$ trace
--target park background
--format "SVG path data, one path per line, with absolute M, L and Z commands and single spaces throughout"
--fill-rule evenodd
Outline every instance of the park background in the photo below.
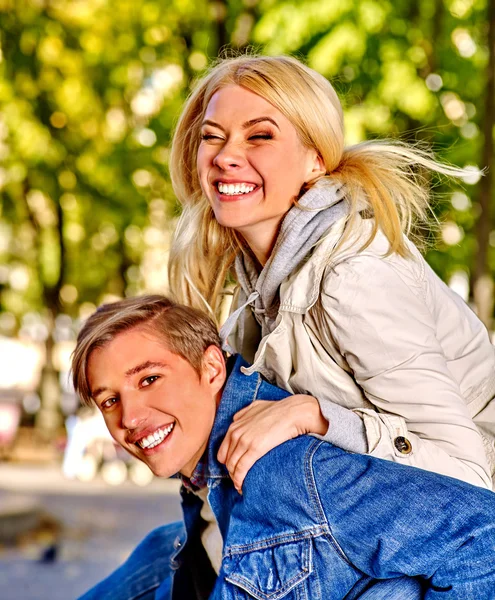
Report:
M 181 108 L 194 83 L 215 57 L 244 52 L 296 55 L 332 81 L 344 104 L 347 145 L 384 137 L 430 145 L 440 159 L 469 169 L 464 180 L 432 179 L 434 212 L 439 224 L 429 232 L 419 232 L 426 243 L 426 256 L 433 269 L 473 307 L 491 331 L 494 310 L 495 228 L 493 221 L 493 142 L 495 118 L 495 0 L 72 0 L 0 0 L 0 488 L 11 503 L 16 486 L 29 495 L 29 480 L 56 481 L 37 469 L 51 467 L 60 471 L 67 438 L 66 422 L 79 408 L 68 379 L 69 359 L 80 324 L 101 302 L 146 292 L 166 292 L 168 249 L 178 211 L 168 171 L 171 135 Z M 15 538 L 16 559 L 22 560 L 23 536 L 0 540 L 0 563 L 12 560 L 8 544 Z M 117 494 L 147 500 L 162 489 L 154 482 L 138 492 L 124 485 Z M 107 485 L 96 478 L 94 485 L 113 502 L 112 475 Z M 12 580 L 0 570 L 0 596 L 4 599 Z M 90 494 L 84 483 L 76 483 L 70 494 Z M 53 539 L 47 532 L 58 530 L 45 524 L 40 540 Z M 123 555 L 134 537 L 119 548 Z M 84 551 L 71 556 L 84 560 Z M 20 570 L 27 580 L 31 571 Z

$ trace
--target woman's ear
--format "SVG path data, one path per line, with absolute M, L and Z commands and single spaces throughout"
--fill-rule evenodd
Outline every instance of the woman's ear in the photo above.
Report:
M 326 168 L 323 159 L 320 154 L 317 154 L 315 159 L 314 168 L 315 177 L 320 177 L 326 175 Z
M 202 374 L 203 380 L 211 388 L 214 393 L 221 391 L 226 379 L 226 365 L 224 356 L 220 348 L 214 345 L 210 345 L 203 354 Z
M 306 181 L 308 182 L 313 181 L 326 174 L 326 168 L 323 159 L 319 153 L 314 149 L 312 149 L 309 164 L 309 172 Z

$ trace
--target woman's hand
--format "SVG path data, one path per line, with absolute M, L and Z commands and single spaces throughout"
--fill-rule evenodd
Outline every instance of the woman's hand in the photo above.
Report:
M 236 489 L 241 494 L 243 481 L 247 473 L 256 461 L 275 447 L 288 440 L 307 433 L 326 434 L 328 427 L 328 422 L 321 413 L 318 401 L 312 396 L 299 394 L 288 397 L 280 401 L 271 401 L 257 400 L 238 412 L 234 418 L 219 449 L 217 457 L 219 461 L 225 464 Z

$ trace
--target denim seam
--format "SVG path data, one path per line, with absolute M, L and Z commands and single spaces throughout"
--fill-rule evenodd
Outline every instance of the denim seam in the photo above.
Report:
M 312 572 L 312 570 L 304 567 L 299 572 L 286 582 L 278 589 L 274 592 L 269 594 L 265 593 L 253 586 L 249 580 L 242 576 L 235 577 L 235 573 L 230 576 L 226 576 L 226 581 L 242 587 L 243 589 L 257 598 L 282 598 L 289 591 L 297 585 L 307 579 Z M 307 563 L 311 566 L 311 545 L 307 544 L 308 548 L 303 548 L 303 566 Z
M 293 590 L 298 591 L 295 587 L 307 579 L 309 575 L 306 571 L 303 578 L 300 578 L 298 582 L 296 577 L 296 583 L 288 582 L 275 592 L 268 594 L 261 592 L 250 584 L 250 582 L 243 578 L 236 581 L 229 577 L 226 577 L 226 581 L 233 584 L 234 586 L 239 587 L 256 599 L 261 600 L 279 599 L 285 597 L 287 593 Z
M 328 524 L 319 496 L 316 487 L 316 483 L 314 479 L 313 464 L 313 457 L 317 450 L 324 442 L 321 440 L 315 440 L 309 447 L 307 453 L 307 458 L 304 465 L 305 469 L 305 478 L 308 491 L 312 502 L 313 508 L 316 508 L 317 521 L 321 525 L 322 523 L 328 526 Z
M 143 590 L 139 591 L 137 595 L 130 596 L 127 600 L 139 600 L 139 599 L 144 597 L 145 596 L 151 591 L 158 589 L 162 583 L 162 579 L 156 583 L 150 586 L 145 590 Z
M 327 531 L 327 536 L 330 542 L 334 547 L 337 552 L 345 562 L 351 566 L 353 566 L 351 561 L 347 557 L 345 553 L 333 535 L 330 525 L 327 520 L 317 488 L 314 476 L 313 461 L 315 454 L 320 447 L 328 442 L 316 440 L 314 444 L 308 449 L 308 460 L 306 463 L 306 478 L 310 496 L 314 502 Z
M 223 557 L 232 558 L 237 555 L 259 550 L 266 549 L 283 544 L 294 543 L 308 539 L 323 536 L 328 534 L 327 528 L 319 526 L 308 529 L 306 529 L 297 533 L 289 534 L 285 534 L 269 538 L 253 543 L 241 545 L 234 545 L 227 548 L 224 553 Z

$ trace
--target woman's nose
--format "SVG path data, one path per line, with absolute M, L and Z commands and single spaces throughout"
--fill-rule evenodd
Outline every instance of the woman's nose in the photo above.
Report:
M 244 161 L 242 150 L 239 146 L 232 143 L 226 143 L 219 151 L 214 158 L 214 165 L 223 170 L 234 169 L 243 165 Z

